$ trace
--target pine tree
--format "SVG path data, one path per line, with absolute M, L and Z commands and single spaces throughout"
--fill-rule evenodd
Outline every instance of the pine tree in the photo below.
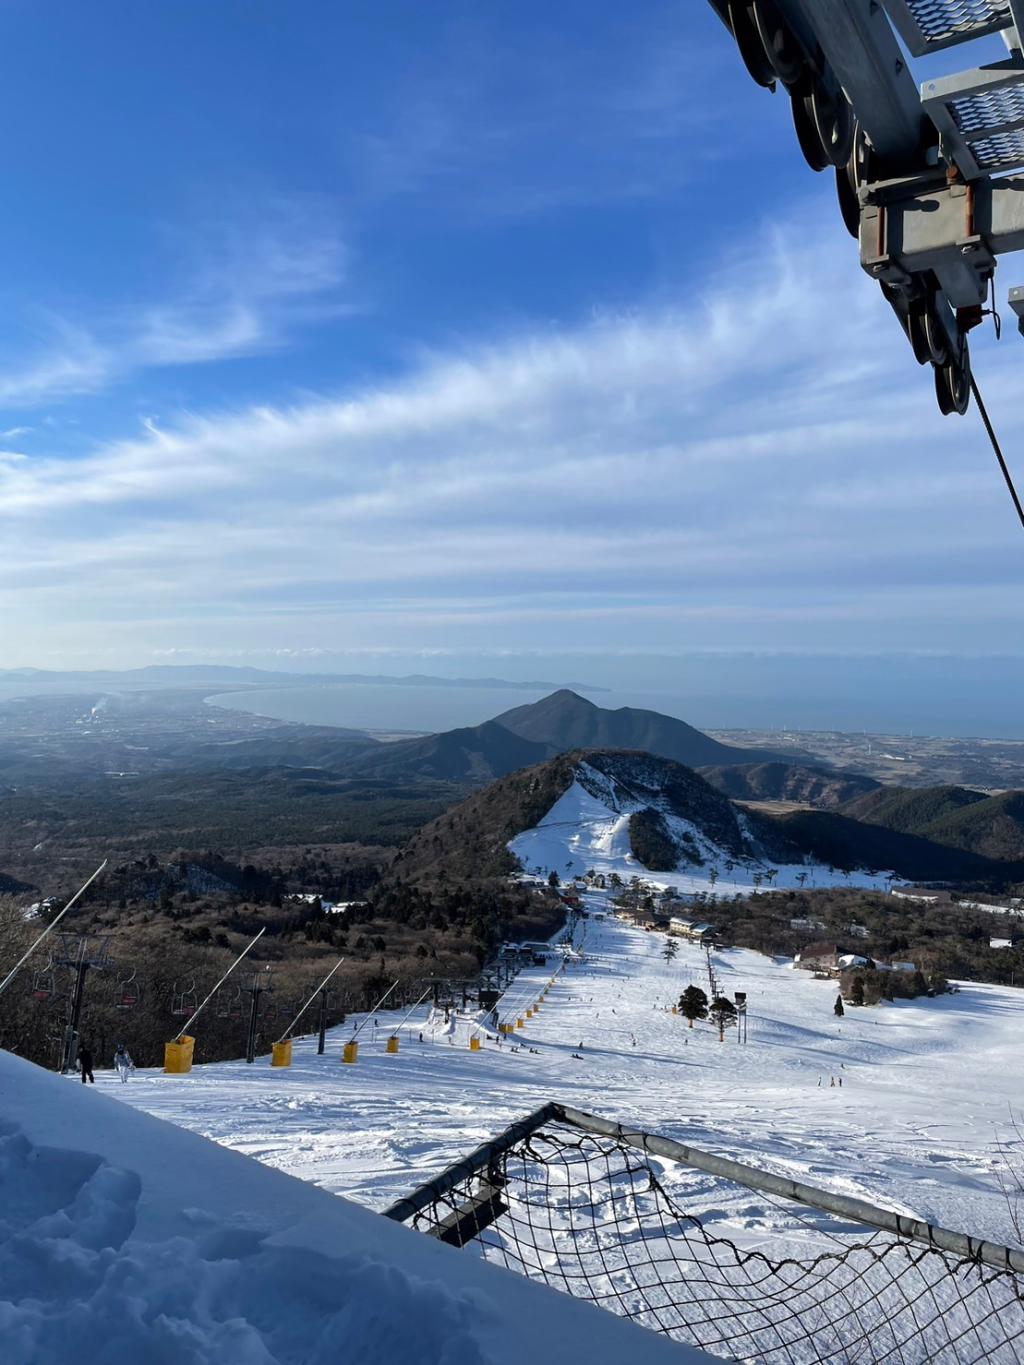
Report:
M 863 1006 L 865 998 L 863 979 L 861 976 L 856 976 L 853 981 L 850 993 L 850 1000 L 853 1005 L 858 1006 Z
M 732 1002 L 722 995 L 714 999 L 710 1007 L 710 1012 L 719 1030 L 719 1040 L 724 1042 L 724 1030 L 729 1025 L 735 1023 L 736 1009 Z
M 708 1012 L 708 1000 L 706 995 L 698 986 L 690 985 L 681 995 L 678 1006 L 683 1016 L 687 1018 L 689 1026 L 692 1030 L 694 1020 L 703 1020 L 707 1018 Z
M 841 994 L 838 994 L 834 1006 L 834 1012 L 837 1017 L 843 1017 L 845 1012 Z

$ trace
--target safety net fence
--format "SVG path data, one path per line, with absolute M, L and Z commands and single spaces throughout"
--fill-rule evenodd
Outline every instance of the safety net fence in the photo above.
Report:
M 735 1162 L 653 1134 L 637 1131 L 559 1104 L 547 1104 L 385 1211 L 386 1215 L 458 1247 L 727 1360 L 767 1362 L 886 1362 L 1014 1365 L 1024 1359 L 1024 1253 Z

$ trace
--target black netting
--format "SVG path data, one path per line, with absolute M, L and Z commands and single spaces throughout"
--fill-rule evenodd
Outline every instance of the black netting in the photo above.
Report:
M 767 1201 L 736 1184 L 665 1164 L 620 1141 L 554 1122 L 521 1141 L 415 1216 L 412 1225 L 527 1276 L 729 1360 L 773 1362 L 885 1362 L 1016 1365 L 1024 1358 L 1024 1283 L 1019 1275 L 798 1206 Z

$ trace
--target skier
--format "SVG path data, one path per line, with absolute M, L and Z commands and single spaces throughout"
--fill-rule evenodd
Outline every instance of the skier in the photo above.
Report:
M 116 1048 L 114 1060 L 114 1064 L 123 1085 L 127 1082 L 129 1074 L 135 1069 L 134 1064 L 123 1043 L 119 1043 Z
M 87 1045 L 83 1044 L 79 1052 L 78 1058 L 82 1082 L 84 1085 L 87 1081 L 94 1084 L 93 1067 L 93 1060 L 91 1052 Z

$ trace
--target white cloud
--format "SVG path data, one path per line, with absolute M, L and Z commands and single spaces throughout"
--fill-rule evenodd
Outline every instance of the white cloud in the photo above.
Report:
M 88 325 L 39 308 L 32 328 L 36 352 L 27 363 L 19 357 L 28 344 L 26 336 L 17 338 L 17 360 L 0 355 L 0 409 L 30 409 L 107 389 L 131 374 L 148 368 L 206 363 L 269 351 L 283 344 L 296 326 L 344 312 L 349 306 L 339 297 L 347 266 L 347 252 L 337 225 L 325 206 L 277 202 L 261 208 L 256 226 L 239 227 L 235 222 L 202 225 L 174 244 L 177 255 L 167 296 L 92 310 Z M 19 435 L 31 429 L 17 426 L 10 431 Z
M 975 417 L 942 420 L 935 411 L 928 373 L 917 369 L 896 324 L 830 221 L 816 230 L 804 220 L 798 261 L 782 243 L 758 242 L 717 275 L 713 293 L 677 311 L 601 317 L 585 327 L 425 357 L 408 377 L 334 398 L 161 423 L 84 458 L 16 459 L 0 467 L 0 507 L 6 550 L 0 597 L 6 618 L 24 641 L 61 639 L 74 649 L 89 632 L 139 650 L 494 650 L 511 648 L 641 650 L 745 648 L 990 648 L 1019 635 L 1024 616 L 1019 596 L 1001 590 L 1019 565 L 1018 535 Z M 978 366 L 998 420 L 1019 433 L 1011 364 L 983 344 Z

